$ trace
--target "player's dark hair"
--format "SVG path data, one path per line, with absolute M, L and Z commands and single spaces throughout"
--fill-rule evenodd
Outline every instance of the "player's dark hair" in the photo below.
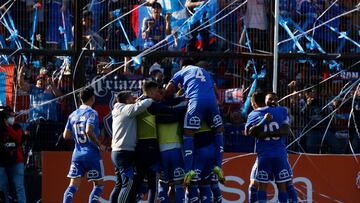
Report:
M 145 93 L 149 92 L 150 90 L 155 88 L 159 88 L 159 84 L 153 81 L 147 81 L 143 84 L 142 89 L 142 91 Z
M 268 92 L 267 95 L 272 95 L 277 97 L 277 94 L 274 92 Z
M 251 99 L 252 101 L 259 106 L 265 106 L 265 95 L 263 91 L 261 90 L 257 90 L 252 94 Z
M 91 99 L 92 96 L 94 96 L 94 89 L 91 87 L 88 87 L 84 88 L 84 89 L 80 91 L 80 98 L 83 103 L 87 102 L 90 98 Z
M 130 91 L 120 91 L 117 95 L 116 100 L 118 101 L 116 102 L 122 103 L 126 103 L 126 101 L 130 96 L 132 92 Z
M 160 3 L 156 2 L 155 2 L 150 6 L 154 9 L 162 9 L 162 7 Z
M 195 63 L 195 61 L 191 58 L 185 58 L 181 60 L 180 68 L 181 67 L 190 65 L 194 65 Z

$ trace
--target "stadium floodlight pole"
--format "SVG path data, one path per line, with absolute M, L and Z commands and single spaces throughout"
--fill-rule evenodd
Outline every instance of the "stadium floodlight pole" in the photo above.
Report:
M 274 15 L 275 19 L 274 26 L 274 38 L 273 61 L 273 92 L 277 93 L 277 89 L 278 73 L 278 47 L 279 29 L 279 0 L 275 0 L 275 10 Z

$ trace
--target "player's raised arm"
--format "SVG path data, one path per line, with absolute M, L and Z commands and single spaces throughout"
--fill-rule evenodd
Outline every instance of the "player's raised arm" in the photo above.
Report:
M 163 93 L 163 96 L 165 99 L 168 98 L 176 92 L 176 90 L 175 83 L 171 80 L 170 80 L 167 85 Z
M 22 65 L 20 68 L 18 76 L 18 84 L 21 90 L 22 89 L 24 91 L 28 92 L 30 89 L 30 84 L 26 82 L 25 82 L 24 78 L 25 74 L 25 65 Z

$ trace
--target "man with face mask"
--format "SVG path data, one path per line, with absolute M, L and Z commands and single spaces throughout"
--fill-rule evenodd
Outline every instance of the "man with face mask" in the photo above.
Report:
M 24 183 L 24 155 L 22 147 L 23 132 L 20 126 L 14 124 L 15 118 L 11 108 L 7 106 L 8 107 L 0 107 L 0 173 L 0 202 L 9 203 L 9 180 L 15 188 L 15 193 L 17 200 L 17 202 L 22 203 L 26 202 L 25 190 Z

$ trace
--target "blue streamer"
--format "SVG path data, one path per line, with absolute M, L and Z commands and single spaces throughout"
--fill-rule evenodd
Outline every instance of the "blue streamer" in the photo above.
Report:
M 35 37 L 36 29 L 38 18 L 38 8 L 40 7 L 40 3 L 36 3 L 33 7 L 35 9 L 34 14 L 34 18 L 33 22 L 32 33 L 30 39 L 31 37 L 31 49 L 35 48 L 34 47 Z
M 255 79 L 252 84 L 248 95 L 247 96 L 243 109 L 241 115 L 242 113 L 242 116 L 246 117 L 246 116 L 251 104 L 251 97 L 254 92 L 255 92 L 257 85 L 257 80 Z
M 68 50 L 68 42 L 66 30 L 65 17 L 64 12 L 61 12 L 62 18 L 62 26 L 59 26 L 60 35 L 61 34 L 63 34 L 64 38 L 64 45 L 66 50 Z
M 16 28 L 12 18 L 8 11 L 7 14 L 6 12 L 7 16 L 10 23 L 10 26 L 6 19 L 6 17 L 3 17 L 4 24 L 6 29 L 8 30 L 10 34 L 10 38 L 11 42 L 10 48 L 13 48 L 13 44 L 14 42 L 18 49 L 22 49 L 22 46 L 20 42 L 19 41 L 18 36 L 18 32 Z M 20 55 L 23 57 L 25 65 L 26 63 L 27 65 L 27 59 L 25 55 L 24 54 Z M 4 15 L 2 14 L 4 13 L 0 12 L 1 15 Z
M 246 116 L 249 109 L 251 105 L 251 98 L 252 94 L 256 91 L 257 85 L 257 80 L 260 79 L 265 78 L 266 74 L 266 68 L 264 64 L 261 68 L 260 74 L 259 75 L 256 69 L 256 64 L 254 59 L 250 59 L 247 64 L 246 67 L 247 68 L 252 65 L 254 73 L 252 76 L 252 77 L 254 80 L 252 84 L 248 94 L 241 113 L 244 117 Z M 247 30 L 245 22 L 244 24 L 244 29 L 246 40 L 246 44 L 250 51 L 251 52 L 252 52 L 251 43 Z
M 279 22 L 280 26 L 282 26 L 294 42 L 295 46 L 298 48 L 300 53 L 305 53 L 305 52 L 303 48 L 300 44 L 298 40 L 296 39 L 294 34 L 293 33 L 287 25 L 288 22 L 284 20 L 285 19 L 280 16 Z
M 326 53 L 325 51 L 312 37 L 308 36 L 302 28 L 290 18 L 288 18 L 285 20 L 289 23 L 292 23 L 290 24 L 301 33 L 301 35 L 305 36 L 306 39 L 310 42 L 311 48 L 312 50 L 316 49 L 320 52 L 322 53 Z M 341 69 L 341 65 L 334 60 L 332 60 L 328 61 L 324 60 L 325 61 L 323 62 L 328 64 L 330 69 L 342 70 Z
M 119 17 L 121 16 L 121 13 L 120 9 L 117 9 L 113 11 L 113 15 L 115 18 L 119 18 L 117 21 L 117 22 L 121 29 L 123 33 L 128 44 L 127 48 L 124 44 L 120 44 L 120 48 L 123 50 L 124 50 L 136 51 L 136 49 L 131 43 L 129 39 L 126 31 L 122 23 L 120 18 Z M 142 59 L 141 57 L 132 57 L 133 62 L 135 70 L 137 70 L 140 66 Z
M 34 67 L 38 69 L 41 68 L 41 64 L 39 60 L 35 60 L 37 61 L 32 61 L 31 63 Z
M 354 40 L 347 36 L 347 32 L 340 32 L 338 29 L 331 26 L 327 24 L 324 25 L 329 28 L 332 31 L 338 34 L 339 36 L 338 38 L 347 40 L 354 44 L 355 45 L 359 48 L 360 48 L 360 44 Z

